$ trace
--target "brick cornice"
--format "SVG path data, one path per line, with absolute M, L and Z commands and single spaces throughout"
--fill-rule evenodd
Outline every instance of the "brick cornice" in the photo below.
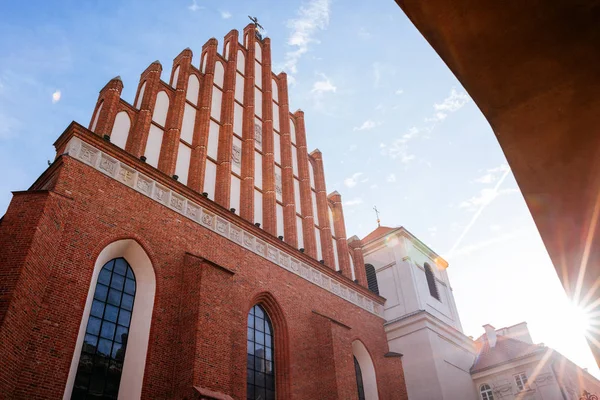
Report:
M 346 278 L 254 225 L 149 165 L 142 162 L 117 146 L 99 137 L 74 121 L 55 143 L 58 149 L 65 144 L 65 154 L 88 165 L 195 222 L 291 272 L 352 303 L 382 318 L 385 299 L 372 293 L 365 288 Z M 143 180 L 143 185 L 138 184 Z

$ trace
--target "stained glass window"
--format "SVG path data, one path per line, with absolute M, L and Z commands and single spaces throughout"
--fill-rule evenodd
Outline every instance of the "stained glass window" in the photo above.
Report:
M 87 326 L 71 399 L 110 399 L 117 399 L 131 319 L 136 288 L 136 281 L 132 269 L 124 258 L 117 258 L 105 263 L 99 274 Z
M 260 305 L 255 305 L 250 311 L 248 316 L 247 339 L 247 400 L 275 400 L 275 381 L 273 343 L 273 331 L 271 322 L 268 315 Z

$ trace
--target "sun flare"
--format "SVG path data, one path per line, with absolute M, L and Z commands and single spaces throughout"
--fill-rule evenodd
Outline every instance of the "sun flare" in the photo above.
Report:
M 591 320 L 592 322 L 592 316 L 582 305 L 578 305 L 573 303 L 569 303 L 568 311 L 567 316 L 567 321 L 564 322 L 573 326 L 579 332 L 587 337 L 592 327 Z

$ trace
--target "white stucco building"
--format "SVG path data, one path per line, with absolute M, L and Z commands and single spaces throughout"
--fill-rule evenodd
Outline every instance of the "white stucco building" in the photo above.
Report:
M 534 344 L 525 323 L 497 330 L 490 325 L 485 325 L 485 334 L 475 340 L 463 333 L 447 272 L 448 263 L 403 227 L 393 228 L 381 226 L 361 240 L 367 273 L 370 269 L 375 272 L 376 280 L 374 290 L 387 299 L 384 307 L 385 327 L 390 351 L 402 354 L 408 395 L 411 400 L 476 400 L 520 399 L 561 400 L 579 399 L 584 391 L 600 395 L 600 382 L 564 357 L 546 346 Z M 359 239 L 354 237 L 348 242 Z
M 554 350 L 541 344 L 533 344 L 526 322 L 522 322 L 511 327 L 496 329 L 489 324 L 484 326 L 486 333 L 475 341 L 478 351 L 477 359 L 471 369 L 472 379 L 481 399 L 486 400 L 502 399 L 561 400 L 591 400 L 583 396 L 585 392 L 596 395 L 600 393 L 600 382 L 588 373 Z

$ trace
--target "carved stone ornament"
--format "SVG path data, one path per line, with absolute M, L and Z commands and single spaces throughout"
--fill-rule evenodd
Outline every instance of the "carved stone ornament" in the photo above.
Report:
M 282 179 L 281 174 L 279 174 L 275 173 L 275 189 L 277 196 L 281 197 L 282 195 Z
M 350 291 L 350 293 L 349 300 L 354 303 L 356 304 L 357 302 L 357 296 L 356 292 L 352 291 Z
M 346 287 L 344 286 L 342 286 L 341 289 L 341 293 L 340 293 L 343 298 L 347 299 L 348 297 L 348 291 Z
M 229 226 L 228 222 L 219 218 L 217 218 L 217 221 L 216 230 L 220 233 L 224 235 L 227 235 Z
M 239 228 L 232 226 L 230 230 L 230 239 L 239 244 L 242 244 L 242 232 Z
M 300 264 L 297 260 L 293 259 L 292 258 L 291 264 L 291 268 L 294 272 L 298 273 L 300 268 Z
M 258 146 L 262 148 L 262 127 L 259 123 L 255 123 L 254 128 L 254 139 Z
M 274 248 L 269 246 L 267 255 L 270 260 L 276 263 L 277 263 L 278 259 L 278 253 L 277 249 Z
M 133 185 L 135 174 L 135 172 L 127 167 L 121 164 L 121 168 L 118 175 L 118 179 L 123 183 L 131 187 Z
M 331 288 L 333 293 L 338 294 L 340 294 L 340 287 L 339 283 L 335 282 L 333 282 Z
M 170 206 L 176 210 L 180 212 L 182 212 L 184 207 L 185 201 L 184 199 L 178 196 L 173 194 L 171 197 L 170 202 Z
M 256 250 L 259 254 L 264 256 L 266 253 L 266 245 L 264 242 L 257 240 L 256 241 L 256 246 L 255 248 Z
M 111 176 L 114 176 L 116 172 L 117 164 L 116 160 L 113 160 L 103 155 L 101 157 L 99 168 Z
M 204 212 L 201 220 L 203 224 L 212 228 L 213 227 L 214 215 Z
M 232 161 L 233 165 L 237 166 L 237 167 L 241 168 L 241 148 L 237 146 L 234 144 L 232 147 Z
M 168 201 L 167 200 L 169 192 L 167 189 L 157 185 L 156 184 L 154 194 L 154 198 L 158 201 L 164 204 Z
M 99 151 L 94 148 L 85 144 L 82 144 L 79 155 L 79 159 L 89 164 L 94 165 L 97 157 L 98 152 Z
M 151 190 L 152 182 L 147 178 L 140 176 L 139 175 L 136 186 L 138 190 L 147 195 L 149 195 Z
M 189 202 L 188 202 L 187 206 L 186 215 L 190 218 L 196 221 L 200 212 L 200 208 L 197 206 Z
M 320 286 L 321 284 L 321 274 L 320 272 L 316 270 L 312 270 L 313 275 L 312 278 L 313 282 Z
M 244 231 L 244 245 L 252 250 L 253 246 L 254 237 L 249 234 L 246 234 Z
M 309 267 L 305 265 L 302 265 L 301 270 L 301 275 L 306 279 L 310 280 L 311 276 Z

